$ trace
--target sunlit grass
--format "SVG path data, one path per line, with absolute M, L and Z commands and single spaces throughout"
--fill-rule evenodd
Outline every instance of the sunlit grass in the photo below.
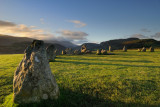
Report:
M 107 105 L 122 106 L 156 106 L 160 105 L 160 50 L 152 53 L 150 52 L 136 52 L 135 50 L 131 50 L 128 52 L 122 52 L 116 51 L 114 55 L 94 55 L 96 54 L 88 55 L 62 55 L 58 56 L 55 62 L 50 63 L 51 68 L 54 75 L 60 88 L 61 94 L 60 98 L 56 104 L 60 106 L 64 104 L 61 103 L 67 104 L 69 106 L 91 106 L 96 105 L 103 106 Z M 3 103 L 5 97 L 12 93 L 12 81 L 14 72 L 16 68 L 24 55 L 0 55 L 0 103 Z

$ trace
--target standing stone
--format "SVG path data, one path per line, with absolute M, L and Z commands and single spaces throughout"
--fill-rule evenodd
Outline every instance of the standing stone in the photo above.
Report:
M 123 48 L 123 52 L 127 52 L 127 49 L 125 45 Z
M 146 48 L 144 46 L 141 51 L 142 52 L 146 52 Z
M 87 49 L 86 46 L 87 45 L 82 45 L 81 49 L 81 53 L 85 53 Z
M 62 55 L 65 55 L 66 53 L 63 49 L 62 51 Z
M 154 48 L 152 47 L 150 47 L 149 51 L 152 52 L 154 52 Z
M 107 55 L 107 51 L 102 49 L 101 52 L 102 55 Z
M 141 52 L 141 49 L 138 49 L 138 52 Z
M 17 104 L 24 103 L 30 103 L 39 102 L 42 100 L 53 99 L 57 99 L 59 94 L 59 89 L 57 84 L 55 78 L 51 72 L 50 66 L 48 61 L 47 56 L 46 50 L 44 47 L 44 42 L 39 40 L 34 40 L 30 46 L 29 45 L 25 51 L 24 56 L 18 67 L 14 74 L 13 85 L 13 99 L 14 103 L 19 103 Z
M 98 48 L 96 54 L 96 55 L 100 55 L 101 53 L 101 52 Z
M 51 62 L 55 61 L 56 54 L 55 53 L 55 46 L 53 45 L 51 45 L 46 48 L 47 53 L 47 57 L 50 63 Z
M 113 52 L 112 48 L 113 47 L 109 46 L 109 52 Z

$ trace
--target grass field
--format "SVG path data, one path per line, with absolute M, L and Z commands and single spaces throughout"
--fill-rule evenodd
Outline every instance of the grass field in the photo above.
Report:
M 152 53 L 150 52 L 137 52 L 134 50 L 129 50 L 129 52 L 120 52 L 116 51 L 114 55 L 75 55 L 71 56 L 63 55 L 58 56 L 55 62 L 51 62 L 50 64 L 52 71 L 55 76 L 60 89 L 60 96 L 58 100 L 54 102 L 54 106 L 68 106 L 66 107 L 75 106 L 87 107 L 90 106 L 109 106 L 114 107 L 121 106 L 119 107 L 130 106 L 135 106 L 133 107 L 141 106 L 145 107 L 152 106 L 160 106 L 160 50 Z M 4 106 L 11 105 L 12 101 L 12 85 L 13 75 L 16 68 L 22 59 L 23 55 L 16 54 L 10 55 L 0 55 L 0 106 Z M 44 104 L 50 105 L 52 101 L 44 101 L 41 106 Z

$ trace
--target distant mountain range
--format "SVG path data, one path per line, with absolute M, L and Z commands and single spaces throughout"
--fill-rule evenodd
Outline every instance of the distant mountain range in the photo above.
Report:
M 0 54 L 16 54 L 23 53 L 26 47 L 31 44 L 34 39 L 25 37 L 16 37 L 5 35 L 0 35 Z M 44 40 L 46 47 L 50 45 L 50 44 L 54 44 L 57 49 L 58 49 L 58 53 L 60 54 L 62 50 L 65 50 L 67 45 L 64 44 L 70 44 L 67 46 L 71 46 L 72 45 L 72 43 L 65 42 L 51 41 L 45 41 Z M 73 48 L 75 45 L 72 46 Z M 63 46 L 64 45 L 66 46 Z
M 106 41 L 99 43 L 101 44 L 91 43 L 85 43 L 81 45 L 81 46 L 76 45 L 68 41 L 62 41 L 46 40 L 44 41 L 46 46 L 46 47 L 51 44 L 53 43 L 58 50 L 59 55 L 63 49 L 64 51 L 66 48 L 81 49 L 81 47 L 82 45 L 86 45 L 87 49 L 91 50 L 104 49 L 108 49 L 109 46 L 112 46 L 113 49 L 116 50 L 122 49 L 124 45 L 129 49 L 141 48 L 144 47 L 149 48 L 151 46 L 160 48 L 160 41 L 159 41 L 152 39 L 143 39 L 134 38 L 130 38 L 126 39 L 118 39 Z M 0 35 L 0 54 L 14 54 L 23 53 L 26 47 L 31 44 L 31 42 L 35 39 L 24 37 L 16 37 L 5 35 Z

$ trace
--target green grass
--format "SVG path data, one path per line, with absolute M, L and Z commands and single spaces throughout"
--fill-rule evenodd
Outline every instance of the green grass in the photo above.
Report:
M 41 106 L 54 104 L 56 106 L 117 106 L 123 107 L 126 106 L 136 106 L 134 107 L 141 106 L 145 107 L 148 106 L 160 106 L 160 50 L 152 53 L 150 52 L 136 52 L 135 50 L 131 50 L 128 52 L 122 52 L 116 51 L 114 55 L 75 55 L 71 56 L 63 55 L 58 56 L 55 62 L 50 62 L 50 66 L 58 84 L 60 89 L 60 96 L 58 100 L 54 101 L 44 101 L 40 104 L 32 104 L 27 106 L 33 106 L 37 105 Z M 15 71 L 23 56 L 24 55 L 0 55 L 0 104 L 6 105 L 12 105 L 12 83 L 14 71 Z

